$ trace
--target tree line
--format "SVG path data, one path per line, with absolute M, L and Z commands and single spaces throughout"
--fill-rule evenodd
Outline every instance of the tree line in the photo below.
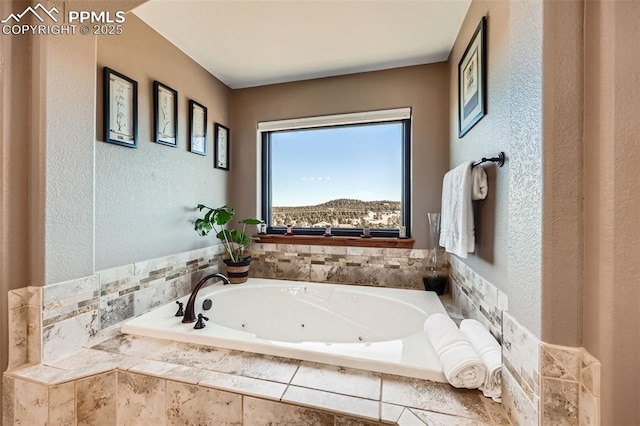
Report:
M 336 199 L 321 204 L 310 206 L 272 207 L 272 226 L 284 226 L 291 224 L 297 227 L 324 227 L 326 223 L 334 227 L 355 227 L 370 226 L 376 228 L 395 228 L 400 225 L 401 217 L 401 202 L 388 200 L 370 201 L 365 201 L 354 199 Z

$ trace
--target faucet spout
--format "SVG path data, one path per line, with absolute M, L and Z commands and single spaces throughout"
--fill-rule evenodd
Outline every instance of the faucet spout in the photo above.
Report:
M 212 278 L 220 278 L 225 285 L 230 283 L 229 279 L 224 275 L 219 273 L 215 273 L 206 276 L 196 285 L 187 303 L 182 323 L 191 323 L 196 321 L 195 306 L 196 298 L 199 291 L 205 282 Z

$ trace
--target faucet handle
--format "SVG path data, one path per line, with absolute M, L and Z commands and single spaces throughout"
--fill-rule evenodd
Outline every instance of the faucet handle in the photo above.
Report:
M 210 319 L 206 317 L 201 313 L 199 314 L 198 315 L 198 319 L 194 327 L 194 329 L 201 329 L 206 327 L 206 323 L 205 325 L 204 321 L 208 321 Z
M 176 304 L 178 304 L 178 310 L 175 315 L 177 317 L 184 316 L 183 303 L 179 301 L 176 301 Z

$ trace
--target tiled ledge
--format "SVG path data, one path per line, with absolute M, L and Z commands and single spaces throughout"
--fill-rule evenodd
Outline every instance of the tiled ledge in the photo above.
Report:
M 117 423 L 162 424 L 177 421 L 195 423 L 204 418 L 237 424 L 282 424 L 359 425 L 388 424 L 410 425 L 433 424 L 489 425 L 510 424 L 501 406 L 484 397 L 477 391 L 455 389 L 445 384 L 294 360 L 148 338 L 121 335 L 50 365 L 27 366 L 4 374 L 5 400 L 13 400 L 13 406 L 5 406 L 5 425 L 20 421 L 26 424 L 39 424 L 48 418 L 51 423 L 77 424 L 91 423 L 91 419 L 117 418 Z

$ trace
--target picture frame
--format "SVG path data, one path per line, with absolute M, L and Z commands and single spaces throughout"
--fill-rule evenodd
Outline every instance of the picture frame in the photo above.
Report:
M 193 153 L 205 156 L 206 152 L 207 118 L 207 108 L 204 106 L 193 100 L 189 100 L 190 146 L 190 151 Z
M 153 81 L 153 88 L 154 110 L 154 138 L 156 143 L 174 147 L 178 147 L 178 95 L 177 91 L 158 81 Z
M 132 148 L 137 148 L 138 124 L 138 103 L 137 82 L 134 80 L 108 67 L 104 67 L 103 72 L 104 95 L 103 104 L 104 137 L 105 141 L 111 143 Z
M 215 152 L 214 167 L 220 169 L 229 171 L 230 147 L 229 143 L 230 139 L 230 132 L 229 128 L 219 123 L 215 123 L 214 130 L 214 142 Z
M 458 137 L 461 138 L 483 118 L 487 112 L 486 104 L 487 100 L 486 49 L 486 16 L 484 16 L 478 25 L 458 65 L 458 128 L 459 132 Z

